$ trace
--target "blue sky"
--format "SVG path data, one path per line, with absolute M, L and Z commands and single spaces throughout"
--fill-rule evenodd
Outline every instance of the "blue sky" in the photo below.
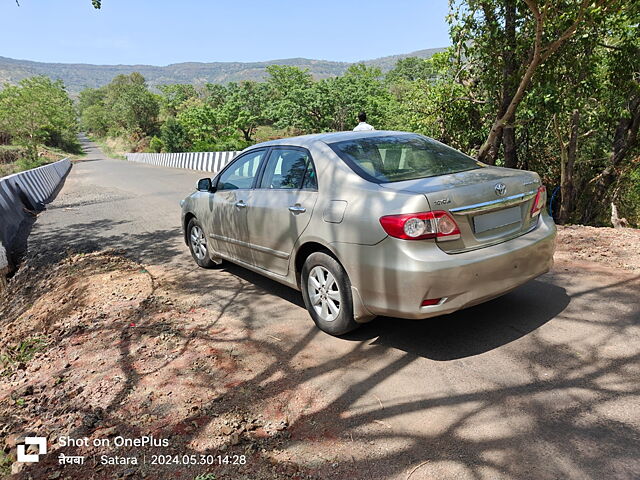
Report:
M 354 61 L 448 45 L 447 0 L 344 1 L 275 0 L 271 1 L 117 0 L 103 0 L 102 10 L 94 10 L 89 0 L 20 0 L 20 7 L 12 0 L 0 0 L 0 56 L 38 61 L 107 64 L 147 64 L 160 65 L 188 61 L 255 61 L 296 57 L 345 61 Z

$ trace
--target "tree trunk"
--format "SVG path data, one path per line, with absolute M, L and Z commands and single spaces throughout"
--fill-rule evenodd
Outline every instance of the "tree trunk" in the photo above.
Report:
M 502 137 L 504 149 L 504 166 L 508 168 L 516 168 L 518 163 L 517 158 L 517 147 L 515 135 L 515 127 L 513 123 L 512 123 L 503 127 L 503 137 Z
M 577 154 L 577 145 L 580 116 L 579 110 L 575 109 L 572 114 L 570 129 L 569 143 L 565 146 L 561 140 L 561 205 L 558 220 L 558 224 L 565 224 L 568 220 L 573 210 L 574 190 L 574 167 Z
M 491 129 L 485 142 L 481 147 L 477 155 L 478 160 L 485 162 L 495 141 L 497 136 L 502 134 L 504 127 L 513 121 L 517 109 L 536 71 L 541 64 L 558 50 L 567 40 L 573 36 L 583 21 L 587 6 L 591 4 L 591 0 L 582 0 L 577 14 L 572 24 L 552 41 L 543 46 L 543 35 L 545 16 L 541 11 L 537 0 L 523 0 L 533 15 L 535 22 L 535 37 L 529 62 L 506 109 L 503 114 L 498 116 Z M 607 0 L 597 0 L 594 6 L 606 8 Z
M 505 0 L 505 47 L 503 51 L 504 64 L 503 69 L 503 74 L 502 103 L 500 111 L 500 116 L 504 115 L 513 99 L 518 87 L 517 76 L 519 64 L 517 64 L 515 53 L 517 44 L 516 37 L 516 0 Z M 508 168 L 517 168 L 517 149 L 515 133 L 515 111 L 510 117 L 506 118 L 507 122 L 502 129 L 502 142 L 504 149 L 504 166 Z
M 608 193 L 609 187 L 617 181 L 619 168 L 637 142 L 640 125 L 640 94 L 630 98 L 628 115 L 622 116 L 619 120 L 614 134 L 613 149 L 610 159 L 607 166 L 595 179 L 595 189 L 594 202 L 588 204 L 582 219 L 583 223 L 591 223 L 606 210 L 610 199 Z

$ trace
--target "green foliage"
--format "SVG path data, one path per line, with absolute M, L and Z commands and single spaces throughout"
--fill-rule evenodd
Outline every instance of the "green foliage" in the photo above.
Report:
M 349 130 L 357 124 L 356 114 L 363 109 L 376 129 L 406 130 L 422 133 L 497 165 L 536 170 L 551 190 L 569 177 L 572 189 L 563 188 L 562 203 L 569 211 L 570 220 L 606 224 L 609 203 L 616 202 L 622 215 L 637 225 L 640 215 L 638 124 L 640 120 L 640 38 L 638 31 L 640 4 L 627 0 L 583 2 L 579 0 L 524 2 L 520 0 L 451 0 L 450 24 L 453 46 L 427 59 L 403 58 L 384 77 L 379 69 L 362 64 L 352 65 L 342 74 L 316 81 L 309 70 L 290 65 L 268 65 L 266 80 L 196 86 L 181 83 L 159 87 L 160 95 L 150 93 L 142 75 L 118 76 L 105 88 L 84 90 L 77 101 L 83 127 L 96 134 L 124 137 L 133 148 L 172 152 L 193 151 L 241 150 L 255 141 L 297 134 Z M 534 74 L 522 83 L 535 52 L 536 6 L 541 10 L 543 61 L 535 65 Z M 499 134 L 491 141 L 493 127 L 499 124 Z
M 173 84 L 169 85 L 161 85 L 159 89 L 162 95 L 160 97 L 160 102 L 162 114 L 165 118 L 177 115 L 182 109 L 182 105 L 189 100 L 198 97 L 195 87 L 193 85 L 185 84 Z
M 216 480 L 217 478 L 215 474 L 211 473 L 204 473 L 206 474 L 201 474 L 195 477 L 194 480 Z
M 398 60 L 395 67 L 386 74 L 385 79 L 391 85 L 407 81 L 411 82 L 420 80 L 428 82 L 436 79 L 438 75 L 438 72 L 434 70 L 434 63 L 428 59 L 424 59 L 415 57 L 410 57 Z
M 0 145 L 0 164 L 5 164 L 17 162 L 21 158 L 24 156 L 25 152 L 24 148 L 22 147 L 7 145 Z
M 187 135 L 182 125 L 173 118 L 169 118 L 162 126 L 160 130 L 160 138 L 164 147 L 164 151 L 172 153 L 175 152 L 183 152 L 189 150 L 189 144 Z
M 191 142 L 212 141 L 219 137 L 230 133 L 231 129 L 227 124 L 223 109 L 217 109 L 199 99 L 191 99 L 183 109 L 176 117 L 177 122 L 180 124 Z
M 407 76 L 401 75 L 393 76 L 398 79 L 393 82 L 386 78 L 390 90 L 393 94 L 390 117 L 392 121 L 391 128 L 399 130 L 406 130 L 424 134 L 469 153 L 473 153 L 483 141 L 483 133 L 481 119 L 482 114 L 479 104 L 473 101 L 468 87 L 456 81 L 457 66 L 454 51 L 450 49 L 425 61 L 421 67 L 422 71 L 429 72 L 429 79 L 418 78 L 414 80 Z
M 365 110 L 370 121 L 382 128 L 387 122 L 388 107 L 391 96 L 381 80 L 382 75 L 379 69 L 360 64 L 350 66 L 343 76 L 330 78 L 314 82 L 310 74 L 295 67 L 273 65 L 267 68 L 270 77 L 267 81 L 269 100 L 267 107 L 267 115 L 277 127 L 298 129 L 304 132 L 316 132 L 352 129 L 357 123 L 356 117 L 359 111 Z
M 97 104 L 89 106 L 82 111 L 81 122 L 83 128 L 87 131 L 101 137 L 106 136 L 110 129 L 111 128 L 110 121 L 106 108 L 102 105 Z
M 160 108 L 158 98 L 148 90 L 144 77 L 137 72 L 130 75 L 117 75 L 110 84 L 98 89 L 88 89 L 81 92 L 78 103 L 82 127 L 89 132 L 101 137 L 108 135 L 115 136 L 122 135 L 137 138 L 153 134 L 157 129 L 157 119 Z
M 0 475 L 5 476 L 9 476 L 11 473 L 11 466 L 13 462 L 10 456 L 5 453 L 4 450 L 0 450 Z M 215 476 L 214 479 L 205 479 L 208 480 L 215 480 Z
M 30 337 L 7 349 L 6 352 L 0 355 L 0 364 L 4 369 L 5 374 L 9 373 L 13 366 L 30 361 L 37 352 L 43 350 L 47 345 L 45 337 Z
M 289 66 L 272 65 L 267 67 L 267 71 L 270 76 L 267 82 L 270 100 L 267 110 L 267 114 L 278 127 L 292 127 L 304 130 L 313 130 L 313 118 L 310 109 L 312 102 L 312 94 L 313 80 L 311 75 L 308 71 Z
M 542 55 L 548 55 L 537 68 L 513 114 L 491 148 L 489 159 L 501 165 L 505 158 L 515 167 L 536 170 L 551 188 L 560 185 L 563 177 L 566 182 L 561 201 L 569 208 L 569 221 L 608 224 L 611 201 L 619 202 L 620 212 L 630 218 L 635 218 L 640 204 L 625 199 L 623 192 L 631 188 L 629 163 L 638 155 L 637 136 L 634 132 L 633 119 L 640 116 L 638 85 L 640 66 L 640 48 L 637 32 L 639 6 L 637 2 L 622 0 L 613 2 L 568 0 L 564 2 L 539 1 L 530 3 L 539 7 L 542 17 Z M 495 120 L 502 116 L 513 99 L 533 55 L 536 20 L 529 5 L 517 0 L 451 0 L 450 22 L 455 54 L 450 82 L 475 107 L 462 114 L 462 119 L 467 118 L 456 130 L 460 133 L 463 125 L 480 127 L 480 140 L 485 140 Z M 454 144 L 469 152 L 463 143 Z M 554 41 L 564 38 L 556 48 Z
M 51 81 L 48 77 L 36 76 L 22 80 L 18 85 L 5 85 L 0 94 L 0 131 L 7 132 L 17 144 L 25 147 L 26 153 L 31 160 L 36 161 L 38 154 L 38 145 L 44 143 L 62 148 L 73 146 L 76 142 L 77 122 L 75 109 L 61 81 Z
M 150 151 L 152 152 L 159 153 L 163 151 L 164 147 L 164 143 L 159 137 L 155 136 L 153 136 L 150 141 L 149 146 Z
M 105 105 L 109 108 L 112 128 L 119 129 L 132 134 L 139 132 L 143 134 L 151 134 L 155 129 L 157 116 L 159 112 L 159 105 L 154 95 L 149 92 L 143 76 L 135 72 L 130 75 L 118 75 L 107 87 L 105 99 Z
M 267 102 L 267 88 L 265 84 L 248 81 L 239 84 L 231 83 L 227 86 L 226 96 L 223 109 L 225 119 L 243 134 L 245 140 L 250 142 L 256 129 L 261 123 L 265 121 L 265 114 Z
M 33 159 L 25 157 L 20 159 L 16 162 L 19 171 L 24 171 L 39 167 L 44 165 L 48 163 L 46 160 L 39 157 Z

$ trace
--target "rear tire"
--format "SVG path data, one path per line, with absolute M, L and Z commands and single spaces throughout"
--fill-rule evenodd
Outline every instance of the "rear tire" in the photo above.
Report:
M 213 268 L 216 264 L 210 259 L 206 236 L 202 227 L 198 220 L 194 217 L 189 222 L 187 228 L 187 238 L 191 254 L 196 263 L 203 268 Z
M 304 303 L 313 320 L 320 329 L 332 335 L 341 335 L 358 328 L 359 324 L 355 322 L 353 314 L 353 304 L 351 292 L 351 285 L 347 274 L 343 267 L 331 256 L 322 252 L 316 252 L 308 256 L 303 266 L 301 274 L 301 287 Z

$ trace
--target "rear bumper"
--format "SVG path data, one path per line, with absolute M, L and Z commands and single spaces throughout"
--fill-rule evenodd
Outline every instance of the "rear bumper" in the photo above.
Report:
M 353 286 L 357 291 L 364 307 L 372 315 L 381 315 L 415 319 L 423 319 L 453 312 L 483 302 L 501 295 L 548 271 L 552 267 L 555 244 L 556 229 L 552 219 L 547 214 L 542 214 L 537 227 L 531 232 L 500 244 L 464 253 L 448 254 L 438 248 L 434 241 L 405 241 L 389 237 L 374 246 L 367 246 L 334 242 L 332 246 L 345 267 Z M 438 305 L 421 307 L 423 299 L 443 299 Z

